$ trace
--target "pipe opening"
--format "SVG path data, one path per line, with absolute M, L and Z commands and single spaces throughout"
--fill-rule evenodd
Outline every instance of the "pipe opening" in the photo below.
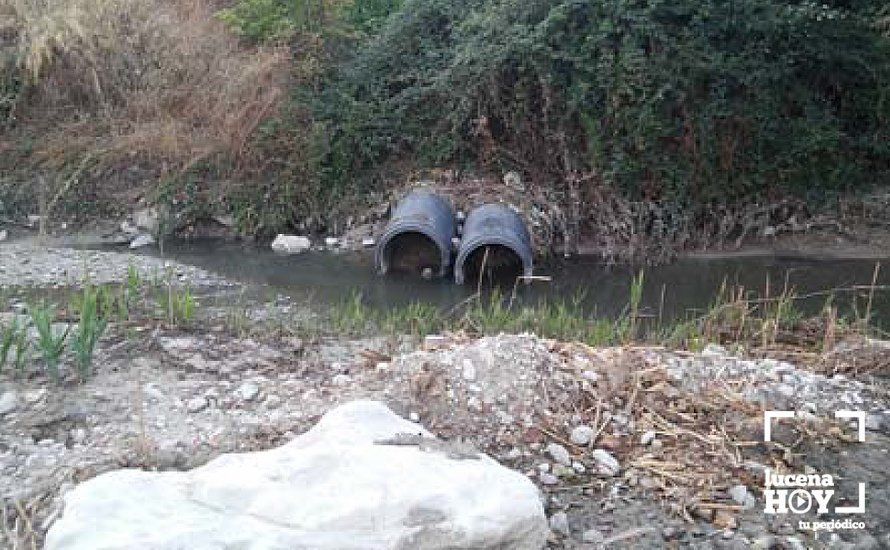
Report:
M 395 236 L 386 243 L 383 253 L 383 261 L 386 267 L 386 272 L 418 275 L 425 278 L 431 278 L 438 275 L 442 269 L 441 251 L 434 241 L 423 233 L 410 231 L 401 233 Z
M 512 286 L 518 277 L 524 272 L 522 259 L 512 248 L 502 245 L 486 245 L 478 247 L 471 252 L 464 263 L 464 275 L 466 282 L 477 284 L 481 275 L 483 278 L 483 282 L 501 285 Z

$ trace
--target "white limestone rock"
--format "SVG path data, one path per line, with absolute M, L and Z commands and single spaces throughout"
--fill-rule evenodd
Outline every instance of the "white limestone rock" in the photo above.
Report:
M 300 236 L 279 234 L 274 240 L 271 245 L 272 251 L 283 254 L 299 254 L 307 251 L 311 249 L 311 242 L 309 238 L 305 236 Z
M 482 454 L 477 458 L 450 458 L 448 453 L 405 445 L 381 445 L 374 442 L 403 433 L 431 435 L 420 426 L 398 417 L 380 402 L 356 401 L 330 411 L 313 429 L 281 447 L 263 452 L 224 455 L 190 472 L 150 472 L 123 469 L 101 475 L 66 493 L 63 516 L 48 530 L 46 550 L 84 550 L 150 548 L 155 550 L 236 548 L 255 549 L 497 549 L 542 549 L 549 527 L 536 487 L 525 476 L 503 467 Z

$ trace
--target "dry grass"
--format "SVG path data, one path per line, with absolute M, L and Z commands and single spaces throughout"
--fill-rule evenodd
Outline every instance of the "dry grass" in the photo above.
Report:
M 21 120 L 46 132 L 40 141 L 38 155 L 51 169 L 87 155 L 106 165 L 134 156 L 158 162 L 167 171 L 182 170 L 214 153 L 227 154 L 236 166 L 244 156 L 249 138 L 260 123 L 275 111 L 283 94 L 287 52 L 270 48 L 245 48 L 214 16 L 214 7 L 201 0 L 0 0 L 0 26 L 12 33 L 18 50 L 19 70 L 27 83 L 26 98 L 18 113 Z

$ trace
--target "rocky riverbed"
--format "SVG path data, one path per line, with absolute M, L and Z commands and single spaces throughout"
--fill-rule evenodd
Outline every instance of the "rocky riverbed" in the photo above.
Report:
M 868 358 L 843 374 L 818 374 L 805 363 L 796 364 L 711 346 L 699 354 L 649 347 L 598 348 L 543 339 L 529 334 L 475 338 L 454 333 L 417 340 L 409 338 L 340 339 L 308 334 L 244 334 L 199 321 L 186 328 L 155 323 L 112 328 L 98 344 L 94 375 L 81 385 L 69 379 L 57 385 L 35 368 L 22 377 L 9 368 L 0 371 L 0 492 L 2 496 L 0 546 L 23 548 L 41 544 L 49 527 L 64 513 L 63 498 L 76 484 L 121 467 L 175 472 L 195 468 L 222 454 L 270 449 L 292 440 L 337 406 L 358 399 L 378 400 L 455 448 L 486 454 L 535 483 L 550 524 L 550 548 L 878 548 L 890 545 L 890 400 L 887 381 L 890 347 L 884 342 L 863 340 L 840 343 L 838 356 Z M 852 516 L 866 528 L 815 532 L 797 522 L 845 519 L 837 515 L 764 514 L 766 469 L 788 473 L 829 474 L 836 480 L 837 505 L 855 505 L 857 483 L 866 483 L 866 512 Z M 123 281 L 133 256 L 62 251 L 28 252 L 35 263 L 30 280 L 7 274 L 3 284 L 50 286 L 78 282 L 86 259 L 91 280 Z M 142 258 L 157 268 L 174 269 L 188 284 L 221 287 L 228 283 L 207 272 Z M 769 443 L 764 441 L 763 413 L 767 410 L 794 410 L 798 417 L 776 423 Z M 865 442 L 857 441 L 857 426 L 833 418 L 839 408 L 865 412 Z M 15 264 L 23 250 L 5 245 L 0 252 Z M 49 273 L 70 272 L 70 279 L 55 280 Z

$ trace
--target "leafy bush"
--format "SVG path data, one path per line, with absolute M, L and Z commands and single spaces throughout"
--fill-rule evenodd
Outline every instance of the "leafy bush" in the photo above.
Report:
M 775 191 L 847 188 L 867 184 L 889 173 L 890 157 L 886 122 L 890 113 L 886 84 L 890 75 L 890 45 L 875 28 L 875 15 L 868 2 L 824 4 L 762 0 L 673 2 L 669 0 L 623 1 L 534 0 L 520 3 L 503 0 L 409 0 L 353 58 L 335 70 L 317 111 L 329 137 L 322 166 L 332 185 L 345 185 L 386 160 L 409 157 L 421 164 L 466 163 L 498 170 L 517 168 L 548 185 L 560 185 L 569 173 L 595 173 L 594 182 L 616 186 L 630 197 L 696 203 L 735 199 Z

